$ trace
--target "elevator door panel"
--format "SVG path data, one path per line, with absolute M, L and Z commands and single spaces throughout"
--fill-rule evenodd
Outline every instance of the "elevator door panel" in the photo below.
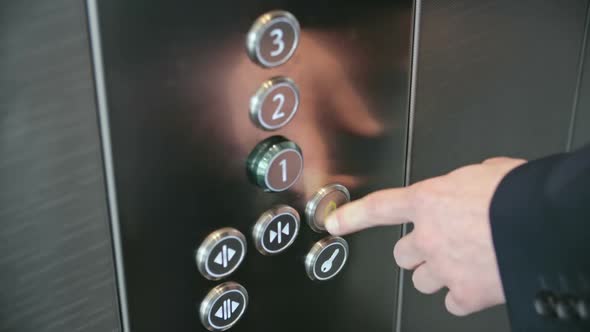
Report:
M 54 1 L 0 1 L 0 282 L 0 332 L 120 331 L 115 273 L 97 115 L 85 7 L 80 0 L 58 0 Z
M 348 237 L 349 261 L 333 280 L 311 281 L 306 272 L 303 259 L 314 243 L 327 235 L 310 230 L 304 215 L 305 203 L 322 187 L 335 182 L 348 188 L 354 200 L 375 189 L 403 185 L 405 160 L 412 11 L 411 1 L 295 1 L 99 1 L 98 6 L 117 194 L 130 325 L 133 331 L 206 331 L 199 320 L 198 306 L 209 290 L 229 279 L 242 285 L 249 294 L 248 309 L 231 331 L 391 331 L 394 323 L 398 274 L 391 253 L 399 228 L 376 229 Z M 266 192 L 245 174 L 248 156 L 258 143 L 277 134 L 299 145 L 303 158 L 303 172 L 288 191 Z M 247 55 L 246 36 L 258 16 L 276 9 L 292 12 L 301 26 L 300 42 L 292 58 L 275 68 L 264 68 Z M 244 234 L 248 243 L 244 261 L 231 276 L 215 282 L 204 278 L 195 264 L 194 252 L 207 235 L 223 227 L 232 227 Z M 299 109 L 287 125 L 275 131 L 264 131 L 258 118 L 253 122 L 249 113 L 251 99 L 264 81 L 281 75 L 296 83 L 300 94 Z M 294 207 L 302 217 L 299 235 L 292 246 L 276 256 L 260 255 L 251 235 L 253 225 L 262 213 L 279 203 Z M 224 250 L 222 255 L 214 257 L 220 265 L 232 259 L 237 252 Z M 219 309 L 220 320 L 234 314 L 231 305 Z M 274 34 L 270 50 L 278 52 L 280 42 Z M 285 166 L 276 164 L 277 173 Z
M 422 0 L 421 4 L 420 27 L 420 40 L 418 48 L 414 123 L 412 137 L 410 183 L 442 174 L 469 163 L 476 163 L 493 156 L 507 156 L 531 159 L 565 150 L 578 72 L 578 62 L 582 44 L 587 1 L 572 1 L 565 7 L 561 1 L 497 1 L 491 2 Z M 433 296 L 422 295 L 413 288 L 410 273 L 404 273 L 403 313 L 401 331 L 509 331 L 505 307 L 498 307 L 463 318 L 453 317 L 444 308 L 444 290 Z

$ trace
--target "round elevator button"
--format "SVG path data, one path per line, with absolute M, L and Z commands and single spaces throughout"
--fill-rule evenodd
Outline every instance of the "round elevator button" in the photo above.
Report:
M 301 150 L 295 143 L 281 136 L 272 136 L 259 143 L 250 154 L 247 161 L 247 169 L 250 180 L 257 185 L 268 191 L 279 192 L 286 190 L 296 183 L 302 173 L 303 167 L 303 158 Z
M 275 10 L 262 15 L 255 21 L 247 35 L 246 46 L 249 56 L 251 60 L 263 67 L 270 68 L 278 66 L 288 61 L 294 53 L 299 43 L 300 26 L 296 18 L 288 12 L 280 10 Z
M 217 280 L 226 277 L 235 271 L 243 261 L 246 251 L 246 240 L 244 235 L 236 229 L 227 227 L 220 229 L 208 235 L 196 251 L 195 256 L 197 266 L 202 275 L 208 279 L 213 280 Z
M 342 205 L 350 202 L 350 194 L 347 188 L 339 184 L 331 184 L 319 189 L 307 204 L 305 210 L 305 214 L 307 222 L 311 229 L 317 232 L 321 232 L 325 231 L 325 222 L 329 214 Z
M 255 245 L 258 251 L 265 255 L 277 254 L 285 250 L 293 244 L 299 232 L 300 218 L 298 212 L 292 207 L 285 205 L 279 205 L 267 211 L 260 216 L 253 229 L 253 236 Z
M 316 242 L 308 253 L 305 258 L 305 263 L 306 271 L 310 279 L 315 280 L 329 280 L 336 276 L 343 268 L 347 261 L 349 249 L 347 241 L 340 237 L 336 237 L 330 236 Z
M 248 303 L 248 293 L 244 287 L 234 282 L 226 282 L 212 289 L 201 303 L 199 310 L 200 318 L 203 325 L 210 331 L 224 331 L 230 328 L 237 323 L 244 313 Z
M 275 77 L 264 82 L 250 100 L 250 117 L 254 124 L 258 127 L 269 131 L 278 129 L 288 124 L 296 113 L 299 105 L 299 91 L 296 85 L 291 79 L 284 77 Z

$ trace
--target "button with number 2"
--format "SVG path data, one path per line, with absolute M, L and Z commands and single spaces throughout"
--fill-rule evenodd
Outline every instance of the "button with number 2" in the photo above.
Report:
M 300 26 L 297 20 L 293 15 L 286 11 L 276 10 L 267 13 L 259 17 L 252 26 L 247 36 L 246 45 L 249 57 L 256 63 L 263 67 L 270 68 L 278 66 L 288 61 L 294 53 L 298 45 L 300 30 Z
M 276 130 L 286 125 L 294 116 L 297 111 L 299 104 L 299 90 L 293 81 L 285 77 L 275 77 L 263 83 L 250 100 L 250 117 L 256 126 L 268 131 Z

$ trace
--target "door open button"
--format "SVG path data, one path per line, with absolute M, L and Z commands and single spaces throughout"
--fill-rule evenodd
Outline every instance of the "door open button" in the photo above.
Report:
M 217 280 L 227 276 L 234 272 L 244 259 L 246 250 L 246 241 L 244 235 L 236 229 L 230 228 L 223 228 L 212 233 L 205 239 L 196 252 L 195 257 L 198 268 L 202 275 L 211 280 Z
M 347 262 L 349 248 L 347 241 L 340 237 L 334 237 L 330 236 L 315 243 L 305 258 L 306 271 L 311 280 L 327 280 L 332 278 L 339 273 Z

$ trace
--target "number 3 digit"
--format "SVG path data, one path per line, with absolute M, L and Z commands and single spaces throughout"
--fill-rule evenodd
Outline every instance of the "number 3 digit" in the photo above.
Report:
M 283 52 L 285 45 L 283 39 L 283 31 L 280 29 L 273 29 L 270 33 L 270 37 L 274 37 L 273 44 L 277 46 L 277 48 L 276 49 L 271 51 L 270 54 L 274 57 L 279 55 Z

